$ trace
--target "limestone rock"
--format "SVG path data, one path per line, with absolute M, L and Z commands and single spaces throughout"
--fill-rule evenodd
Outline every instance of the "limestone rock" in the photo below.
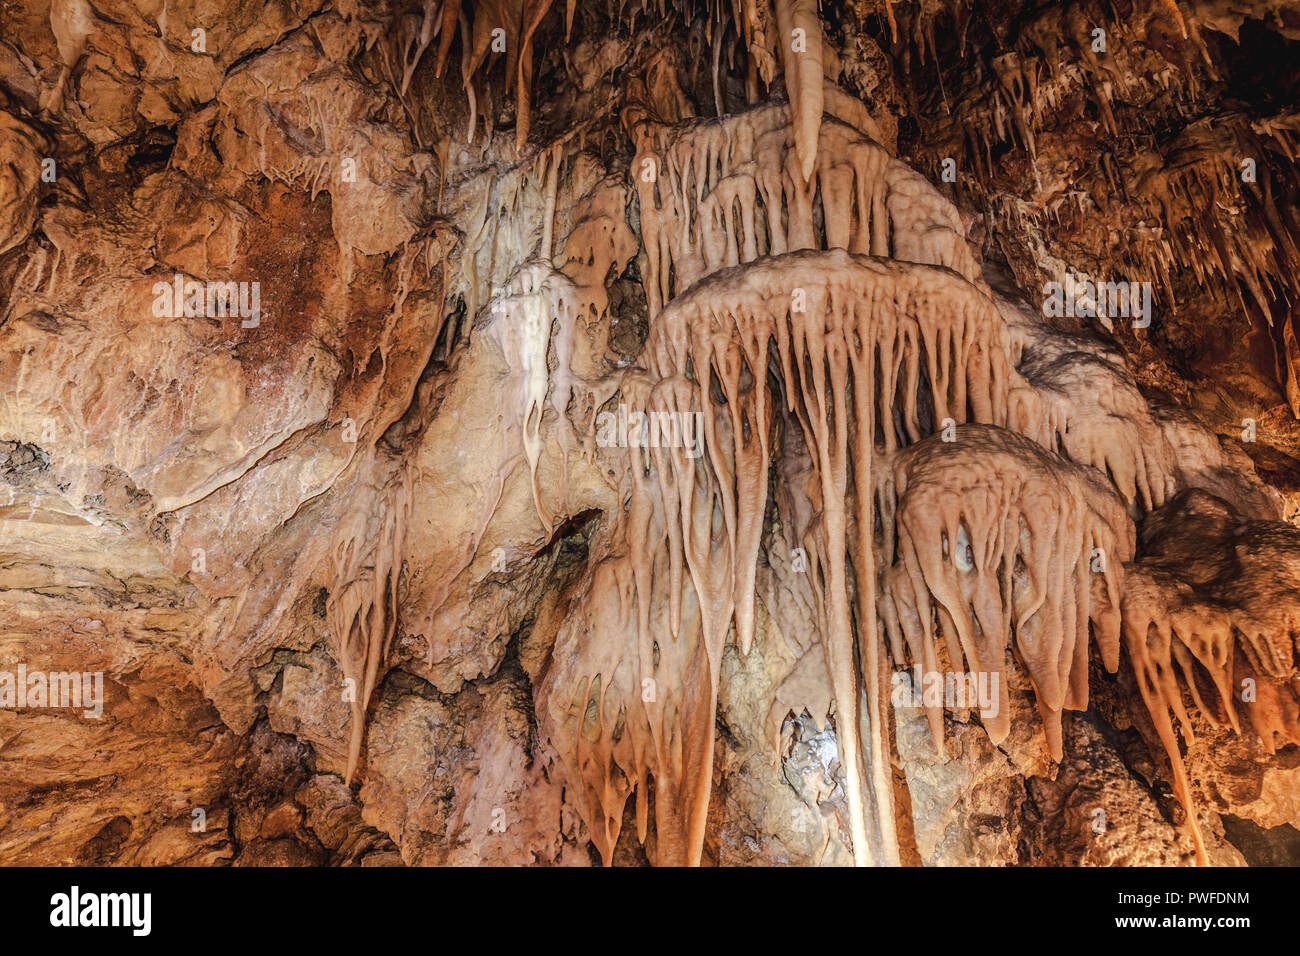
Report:
M 1300 522 L 1300 123 L 1291 100 L 1300 23 L 1281 0 L 1093 6 L 965 3 L 562 4 L 323 0 L 31 0 L 0 17 L 0 861 L 23 864 L 262 866 L 528 865 L 1250 865 L 1300 862 L 1300 701 L 1295 608 Z M 924 696 L 926 676 L 997 680 L 995 706 Z

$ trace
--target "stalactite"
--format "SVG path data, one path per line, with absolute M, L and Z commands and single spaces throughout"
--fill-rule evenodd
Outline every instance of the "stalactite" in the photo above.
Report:
M 665 765 L 621 765 L 628 780 L 656 777 L 656 809 L 678 807 L 689 862 L 699 861 L 708 791 L 712 731 L 706 718 L 697 718 L 706 742 L 679 723 L 686 711 L 713 714 L 722 648 L 733 623 L 742 650 L 753 640 L 755 572 L 766 504 L 773 416 L 781 414 L 800 431 L 812 457 L 811 505 L 820 516 L 810 557 L 832 686 L 852 821 L 855 858 L 861 863 L 898 861 L 881 688 L 867 681 L 869 762 L 864 768 L 859 751 L 859 652 L 869 675 L 880 674 L 880 648 L 872 635 L 857 643 L 852 621 L 875 622 L 872 459 L 927 433 L 948 417 L 1007 423 L 1011 373 L 993 304 L 978 289 L 948 270 L 860 257 L 837 250 L 795 252 L 718 273 L 677 298 L 654 321 L 644 353 L 653 385 L 644 400 L 652 412 L 701 417 L 704 455 L 692 460 L 681 447 L 633 449 L 626 560 L 632 567 L 617 578 L 632 584 L 638 617 L 636 656 L 627 649 L 622 661 L 638 660 L 634 678 L 671 674 L 662 664 L 650 671 L 651 609 L 667 609 L 667 630 L 658 632 L 658 646 L 692 647 L 693 707 L 654 713 L 665 722 L 646 735 L 649 741 L 675 740 L 698 763 L 669 763 L 668 781 L 680 765 L 690 770 L 662 801 Z M 609 674 L 610 636 L 569 649 L 569 665 L 577 674 Z M 598 790 L 609 770 L 586 770 L 588 787 Z M 768 382 L 770 361 L 780 369 L 775 393 Z M 919 402 L 922 379 L 929 384 L 926 409 Z M 614 714 L 627 700 L 605 701 Z
M 1254 731 L 1270 754 L 1280 743 L 1300 743 L 1300 682 L 1295 635 L 1300 632 L 1300 531 L 1285 523 L 1242 517 L 1225 501 L 1197 489 L 1180 494 L 1144 522 L 1141 535 L 1143 557 L 1127 568 L 1128 581 L 1123 596 L 1124 642 L 1137 676 L 1139 689 L 1172 765 L 1176 795 L 1186 810 L 1199 862 L 1207 862 L 1194 799 L 1179 746 L 1174 720 L 1190 744 L 1194 736 L 1187 701 L 1214 726 L 1224 723 L 1241 733 L 1237 702 L 1243 705 Z
M 1017 429 L 1074 462 L 1092 466 L 1108 478 L 1129 505 L 1146 512 L 1162 505 L 1182 483 L 1173 449 L 1119 355 L 1103 349 L 1098 342 L 1051 329 L 1025 307 L 998 296 L 999 313 L 1006 319 L 1017 370 L 1032 388 L 1017 393 L 1026 406 L 1018 408 L 1013 416 Z
M 1060 760 L 1062 711 L 1087 708 L 1090 635 L 1107 669 L 1118 667 L 1123 565 L 1134 557 L 1134 531 L 1125 503 L 1149 510 L 1174 491 L 1169 461 L 1122 457 L 1127 436 L 1090 415 L 1068 416 L 1052 390 L 1079 386 L 1046 373 L 1053 368 L 1089 369 L 1113 380 L 1112 401 L 1129 402 L 1124 376 L 1097 351 L 1005 323 L 997 306 L 977 288 L 950 271 L 835 252 L 792 252 L 717 273 L 673 300 L 654 320 L 646 346 L 647 378 L 626 392 L 654 412 L 703 416 L 704 456 L 693 461 L 679 449 L 634 450 L 627 524 L 616 572 L 621 596 L 587 599 L 635 615 L 636 629 L 591 628 L 565 654 L 574 675 L 626 673 L 626 687 L 603 684 L 600 711 L 613 726 L 634 727 L 627 714 L 639 683 L 652 673 L 659 684 L 691 674 L 689 706 L 647 712 L 641 740 L 617 763 L 628 785 L 600 802 L 605 827 L 616 827 L 623 800 L 651 777 L 656 781 L 657 825 L 685 840 L 683 860 L 698 862 L 708 787 L 709 736 L 722 646 L 732 625 L 742 651 L 752 640 L 755 585 L 776 419 L 808 449 L 805 477 L 784 476 L 779 510 L 807 549 L 808 572 L 827 664 L 858 862 L 896 862 L 884 707 L 879 679 L 887 637 L 893 662 L 934 670 L 940 634 L 952 665 L 1001 676 L 1009 640 L 1033 682 L 1050 751 Z M 1009 729 L 1004 680 L 1000 700 L 983 722 L 996 743 Z M 604 791 L 611 769 L 597 760 L 583 771 L 592 794 Z M 1159 424 L 1133 407 L 1144 441 L 1164 440 Z M 676 673 L 658 658 L 664 643 L 689 651 Z M 866 693 L 865 741 L 859 745 L 858 689 Z M 682 749 L 674 762 L 655 750 L 666 739 Z M 941 744 L 942 713 L 930 707 L 931 729 Z M 793 687 L 824 719 L 828 705 Z M 1066 439 L 1078 464 L 1053 454 Z M 1024 379 L 1010 362 L 1017 354 L 1030 375 Z
M 776 397 L 769 394 L 766 371 L 770 344 L 780 365 L 788 408 L 797 412 L 811 449 L 825 449 L 840 441 L 825 429 L 857 434 L 861 449 L 853 459 L 865 469 L 878 427 L 885 452 L 919 437 L 947 418 L 1007 423 L 1012 378 L 996 312 L 978 290 L 947 271 L 834 252 L 794 252 L 713 276 L 670 304 L 652 327 L 645 352 L 652 373 L 666 379 L 692 369 L 698 391 L 696 411 L 710 406 L 708 373 L 715 374 L 731 418 L 734 459 L 708 434 L 709 461 L 720 474 L 734 477 L 723 490 L 722 508 L 739 554 L 755 549 L 766 501 L 767 430 L 760 425 L 771 416 Z M 828 408 L 815 383 L 824 383 L 844 403 L 846 379 L 852 370 L 857 405 Z M 744 576 L 735 589 L 738 608 L 752 600 L 752 565 L 737 562 Z M 926 420 L 917 401 L 920 378 L 928 382 L 933 421 Z M 742 649 L 752 638 L 749 612 L 742 610 L 737 621 Z M 878 350 L 880 378 L 873 364 Z
M 1112 672 L 1118 667 L 1123 563 L 1133 558 L 1134 532 L 1122 501 L 1094 470 L 1066 462 L 1012 431 L 974 424 L 955 428 L 951 442 L 935 435 L 898 453 L 892 463 L 892 494 L 896 496 L 896 557 L 884 577 L 884 618 L 897 664 L 906 660 L 905 649 L 921 672 L 937 671 L 939 633 L 955 671 L 996 675 L 999 698 L 991 713 L 982 714 L 983 724 L 995 745 L 1010 731 L 1010 711 L 1003 668 L 1010 640 L 1034 685 L 1050 751 L 1057 761 L 1062 757 L 1061 711 L 1087 709 L 1090 620 L 1103 664 Z M 942 708 L 926 707 L 933 735 L 942 751 Z
M 708 471 L 682 454 L 634 448 L 627 477 L 630 503 L 627 513 L 592 547 L 598 556 L 556 639 L 553 662 L 537 692 L 540 728 L 559 757 L 568 783 L 583 796 L 584 814 L 593 840 L 608 865 L 618 835 L 627 798 L 636 792 L 638 836 L 644 843 L 648 832 L 649 780 L 654 780 L 656 859 L 661 865 L 699 864 L 711 777 L 718 670 L 725 630 L 717 625 L 729 608 L 699 605 L 695 589 L 681 589 L 681 560 L 672 566 L 660 545 L 669 535 L 709 554 L 727 572 L 726 553 L 715 541 L 716 509 Z M 653 387 L 634 375 L 625 381 L 624 398 L 641 407 L 663 412 L 690 392 L 669 382 Z M 651 481 L 663 488 L 662 497 L 650 490 Z
M 108 18 L 85 0 L 53 0 L 0 37 L 9 76 L 0 90 L 0 272 L 14 290 L 0 313 L 8 358 L 0 471 L 19 531 L 5 561 L 36 557 L 54 534 L 97 560 L 65 588 L 5 566 L 14 619 L 66 657 L 81 638 L 150 679 L 193 673 L 238 746 L 267 744 L 264 723 L 330 750 L 335 697 L 319 693 L 322 661 L 284 659 L 322 624 L 349 703 L 345 780 L 366 779 L 366 847 L 390 833 L 405 859 L 481 848 L 484 799 L 423 810 L 402 787 L 422 752 L 478 772 L 478 791 L 512 805 L 511 835 L 492 844 L 575 863 L 573 806 L 609 865 L 628 819 L 655 864 L 700 864 L 715 779 L 728 781 L 728 823 L 798 774 L 788 727 L 815 724 L 833 810 L 857 864 L 908 860 L 913 798 L 918 852 L 952 803 L 926 806 L 925 773 L 964 798 L 999 775 L 998 800 L 1044 764 L 1018 737 L 1040 725 L 1051 758 L 1063 759 L 1065 711 L 1089 707 L 1088 667 L 1129 667 L 1171 768 L 1199 861 L 1208 859 L 1196 812 L 1206 724 L 1257 735 L 1268 752 L 1300 744 L 1300 531 L 1276 521 L 1280 500 L 1231 436 L 1244 413 L 1265 474 L 1280 482 L 1291 432 L 1279 396 L 1300 416 L 1299 115 L 1259 116 L 1249 85 L 1273 78 L 1258 61 L 1296 41 L 1294 21 L 1247 20 L 1235 3 L 1182 12 L 1176 0 L 973 11 L 970 0 L 837 5 L 823 32 L 816 0 L 623 0 L 579 9 L 576 0 L 422 0 L 298 10 L 186 53 L 188 23 Z M 977 260 L 981 243 L 997 244 L 1025 289 L 1079 267 L 1157 286 L 1171 317 L 1145 336 L 1098 314 L 1116 348 L 1045 326 L 1037 309 L 992 292 L 1001 264 Z M 936 753 L 918 756 L 884 689 L 902 668 L 994 675 L 994 703 L 973 716 L 924 700 Z M 265 287 L 268 322 L 247 324 L 147 306 L 151 281 L 195 266 Z M 934 170 L 952 153 L 963 212 L 887 148 L 900 138 Z M 977 720 L 1013 767 L 984 764 L 985 741 L 951 754 L 944 722 Z M 322 777 L 271 814 L 344 810 Z M 460 69 L 473 148 L 441 134 L 463 115 L 446 97 L 445 69 Z M 1028 677 L 1040 718 L 1022 728 L 1011 674 Z M 282 232 L 329 219 L 339 253 Z M 601 411 L 637 415 L 614 443 L 596 437 Z M 1227 439 L 1143 389 L 1210 410 Z M 440 701 L 390 680 L 390 665 L 433 682 Z M 382 686 L 387 697 L 366 770 L 367 719 Z M 171 852 L 144 829 L 116 854 Z M 838 77 L 890 117 L 887 140 Z M 308 818 L 271 841 L 286 853 L 315 827 Z M 521 693 L 533 693 L 539 743 L 531 738 Z M 1256 324 L 1244 347 L 1223 316 Z M 796 807 L 783 789 L 762 811 Z M 38 381 L 65 357 L 66 380 Z
M 805 249 L 845 249 L 850 252 L 946 266 L 978 283 L 979 273 L 955 210 L 920 176 L 858 130 L 831 116 L 822 123 L 815 169 L 809 182 L 803 177 L 787 115 L 780 106 L 766 105 L 740 115 L 684 127 L 666 127 L 653 122 L 643 111 L 629 111 L 625 119 L 638 146 L 632 172 L 639 191 L 642 230 L 647 256 L 646 291 L 653 316 L 672 298 L 712 272 L 762 257 Z M 837 113 L 850 114 L 835 96 L 826 98 Z
M 410 519 L 412 486 L 406 469 L 398 465 L 385 480 L 377 453 L 372 450 L 368 459 L 359 465 L 362 488 L 335 536 L 331 554 L 328 617 L 335 658 L 348 686 L 351 715 L 351 730 L 345 778 L 351 784 L 359 765 L 370 699 L 381 677 L 397 624 L 399 585 L 405 551 L 405 538 Z M 367 483 L 387 480 L 382 487 Z
M 485 0 L 466 6 L 459 0 L 425 0 L 418 33 L 408 40 L 403 51 L 404 60 L 400 91 L 404 96 L 423 54 L 436 35 L 439 41 L 433 74 L 441 78 L 459 24 L 462 40 L 461 75 L 470 110 L 467 138 L 472 143 L 478 124 L 480 90 L 477 86 L 480 71 L 495 53 L 504 51 L 507 82 L 513 87 L 516 99 L 515 141 L 517 150 L 523 151 L 531 126 L 534 37 L 555 0 Z M 570 1 L 566 13 L 566 30 L 572 24 L 573 5 Z M 490 124 L 493 118 L 485 112 L 484 120 Z
M 441 76 L 460 14 L 461 0 L 424 0 L 418 23 L 418 29 L 410 30 L 402 39 L 402 74 L 398 95 L 405 98 L 416 69 L 425 51 L 436 37 L 439 42 L 435 63 L 435 76 Z
M 477 126 L 479 97 L 488 91 L 478 89 L 480 74 L 495 52 L 505 50 L 505 79 L 513 86 L 516 106 L 515 145 L 522 152 L 531 128 L 534 39 L 555 0 L 483 0 L 466 8 L 460 0 L 425 0 L 417 29 L 402 40 L 400 94 L 405 96 L 419 62 L 435 37 L 439 40 L 433 75 L 441 77 L 458 22 L 463 45 L 461 74 L 470 110 L 468 138 L 472 143 Z M 804 183 L 811 177 L 815 166 L 823 104 L 823 38 L 817 0 L 744 0 L 743 5 L 720 3 L 711 6 L 709 25 L 719 49 L 729 23 L 742 38 L 752 66 L 768 85 L 774 79 L 776 62 L 781 64 L 789 96 L 789 113 Z M 566 39 L 571 32 L 576 2 L 567 0 L 563 16 Z
M 803 148 L 812 128 L 802 106 L 810 78 L 785 59 L 792 111 L 771 103 L 735 116 L 684 122 L 675 99 L 640 87 L 623 116 L 638 150 L 631 171 L 639 193 L 650 329 L 640 363 L 623 378 L 621 401 L 667 419 L 698 420 L 703 436 L 699 458 L 677 445 L 628 448 L 622 513 L 614 516 L 556 643 L 554 667 L 538 690 L 539 719 L 572 784 L 584 793 L 585 817 L 608 863 L 628 798 L 636 793 L 639 836 L 647 839 L 648 788 L 653 784 L 658 862 L 698 863 L 702 854 L 722 650 L 731 633 L 743 654 L 755 641 L 759 579 L 787 588 L 790 562 L 761 553 L 773 484 L 777 519 L 806 564 L 807 602 L 798 606 L 817 637 L 773 702 L 769 728 L 792 712 L 835 723 L 856 863 L 898 863 L 888 715 L 883 686 L 890 664 L 935 670 L 944 651 L 949 666 L 1003 678 L 1009 648 L 1032 682 L 1049 752 L 1061 760 L 1063 711 L 1087 709 L 1090 643 L 1111 672 L 1119 666 L 1126 573 L 1136 554 L 1133 518 L 1165 506 L 1182 486 L 1220 482 L 1226 469 L 1216 440 L 1152 411 L 1116 353 L 1045 327 L 1038 316 L 989 292 L 955 209 L 925 179 L 888 155 L 828 85 L 816 112 L 816 152 Z M 1057 95 L 1033 63 L 1008 59 L 1002 78 L 1016 132 L 1032 152 L 1042 98 Z M 1007 681 L 998 679 L 999 698 L 982 723 L 996 744 L 1010 731 Z M 777 3 L 779 41 L 794 29 L 798 4 Z M 1178 460 L 1180 450 L 1203 440 L 1206 470 Z M 926 707 L 935 743 L 942 748 L 942 707 Z M 1227 274 L 1235 253 L 1219 241 L 1216 266 Z M 1270 504 L 1246 481 L 1246 497 L 1263 512 Z M 818 687 L 804 661 L 826 667 L 826 682 Z M 1079 83 L 1079 75 L 1058 67 L 1052 81 Z M 759 24 L 745 14 L 746 36 Z
M 790 115 L 798 160 L 803 183 L 812 178 L 817 158 L 819 133 L 823 108 L 823 68 L 821 24 L 817 9 L 817 0 L 775 0 L 779 47 L 789 98 Z
M 1176 0 L 1160 0 L 1161 3 L 1168 12 L 1178 26 L 1183 37 L 1188 37 L 1188 31 L 1186 23 L 1181 13 L 1178 8 Z

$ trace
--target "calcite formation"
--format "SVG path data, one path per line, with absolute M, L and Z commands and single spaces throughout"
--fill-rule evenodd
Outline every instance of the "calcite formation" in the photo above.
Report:
M 1300 592 L 1293 567 L 1300 540 L 1293 526 L 1241 516 L 1228 502 L 1193 487 L 1150 516 L 1142 529 L 1144 557 L 1134 566 L 1123 596 L 1124 638 L 1137 672 L 1138 684 L 1171 761 L 1180 798 L 1186 801 L 1189 787 L 1172 719 L 1176 717 L 1189 735 L 1193 733 L 1186 701 L 1213 723 L 1224 722 L 1241 733 L 1240 710 L 1268 753 L 1296 742 L 1300 729 L 1300 689 L 1291 666 Z M 1199 848 L 1202 841 L 1193 816 L 1191 825 Z
M 1122 16 L 1092 3 L 980 12 L 967 2 L 881 3 L 484 0 L 134 5 L 34 0 L 0 23 L 0 861 L 44 863 L 640 864 L 1256 863 L 1284 857 L 1299 819 L 1300 353 L 1296 347 L 1296 115 L 1272 89 L 1244 103 L 1257 55 L 1294 53 L 1300 22 L 1278 4 L 1140 3 Z M 29 672 L 50 688 L 97 674 L 80 711 L 26 693 Z

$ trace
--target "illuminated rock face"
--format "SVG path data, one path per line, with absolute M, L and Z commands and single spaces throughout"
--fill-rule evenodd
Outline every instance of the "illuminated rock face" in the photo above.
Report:
M 1296 120 L 1263 91 L 1255 117 L 1211 124 L 1189 113 L 1249 81 L 1251 44 L 1274 53 L 1300 41 L 1300 26 L 1166 4 L 1106 28 L 1100 53 L 1085 14 L 972 13 L 959 3 L 820 16 L 811 1 L 743 2 L 692 25 L 674 6 L 532 2 L 170 6 L 155 19 L 126 4 L 29 4 L 0 37 L 0 740 L 0 856 L 12 862 L 473 864 L 1151 864 L 1285 861 L 1300 815 L 1300 609 L 1295 321 L 1294 304 Z M 937 70 L 964 132 L 930 102 L 916 63 Z M 1162 142 L 1128 134 L 1143 110 L 1183 131 Z M 1107 148 L 1068 136 L 1083 110 Z M 990 31 L 1017 38 L 995 56 Z

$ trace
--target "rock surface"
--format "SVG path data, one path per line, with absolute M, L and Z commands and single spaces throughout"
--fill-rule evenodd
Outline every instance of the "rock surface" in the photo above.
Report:
M 923 865 L 1189 865 L 1199 851 L 1185 816 L 1190 805 L 1213 865 L 1300 863 L 1300 756 L 1296 629 L 1253 671 L 1278 694 L 1278 746 L 1193 705 L 1178 734 L 1192 802 L 1186 802 L 1125 650 L 1116 676 L 1083 654 L 1092 697 L 1065 718 L 1056 756 L 1020 643 L 1007 647 L 1005 735 L 996 741 L 974 707 L 930 711 L 912 706 L 837 703 L 818 548 L 828 520 L 792 416 L 773 432 L 771 486 L 753 542 L 752 646 L 729 624 L 694 651 L 686 631 L 712 611 L 690 596 L 680 637 L 656 599 L 654 662 L 684 662 L 681 699 L 666 675 L 655 689 L 681 707 L 684 756 L 655 765 L 653 791 L 600 747 L 632 747 L 639 681 L 618 641 L 637 642 L 633 600 L 605 597 L 603 572 L 635 596 L 623 533 L 637 513 L 628 448 L 599 441 L 599 421 L 650 388 L 669 348 L 655 322 L 712 271 L 742 290 L 779 271 L 784 249 L 833 250 L 841 208 L 823 196 L 801 246 L 794 211 L 755 221 L 793 198 L 811 170 L 880 191 L 875 233 L 862 214 L 848 228 L 898 273 L 971 288 L 1021 376 L 1062 429 L 1052 442 L 1127 507 L 1132 531 L 1179 488 L 1200 488 L 1272 528 L 1280 562 L 1300 560 L 1288 521 L 1300 525 L 1300 227 L 1298 14 L 1283 2 L 1182 2 L 1186 40 L 1163 3 L 1051 5 L 857 2 L 822 14 L 817 70 L 776 50 L 776 26 L 817 6 L 778 0 L 741 32 L 725 18 L 707 33 L 674 2 L 665 17 L 628 21 L 619 3 L 582 4 L 575 20 L 535 3 L 464 5 L 402 2 L 29 0 L 0 17 L 0 672 L 100 675 L 102 709 L 0 701 L 0 863 L 146 865 L 642 865 L 685 860 L 664 821 L 704 795 L 706 814 L 682 829 L 710 865 L 851 865 L 862 848 L 854 752 L 860 737 L 878 802 L 895 818 L 898 862 Z M 1150 281 L 1159 305 L 1149 331 L 1098 315 L 1041 318 L 1044 282 Z M 506 55 L 487 48 L 496 8 L 508 12 Z M 1105 451 L 1119 443 L 1148 456 L 1129 472 Z M 916 664 L 897 642 L 877 678 Z M 708 426 L 729 437 L 753 434 L 722 414 Z M 877 629 L 854 619 L 860 655 Z M 713 569 L 739 560 L 714 540 Z M 933 413 L 938 389 L 915 402 Z

